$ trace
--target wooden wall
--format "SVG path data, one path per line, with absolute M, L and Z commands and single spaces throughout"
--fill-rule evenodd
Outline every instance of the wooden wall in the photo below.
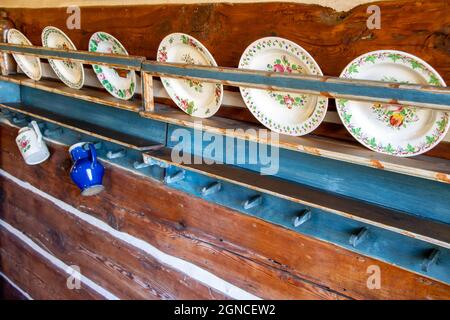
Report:
M 5 296 L 24 297 L 11 283 L 36 299 L 229 299 L 252 298 L 283 299 L 450 299 L 450 286 L 383 262 L 345 250 L 332 244 L 316 240 L 249 216 L 194 198 L 156 182 L 106 163 L 105 192 L 95 197 L 83 198 L 68 176 L 71 163 L 65 146 L 50 144 L 52 157 L 40 166 L 25 166 L 14 141 L 18 129 L 4 122 L 0 127 L 0 269 L 4 276 L 1 281 Z M 36 44 L 40 44 L 40 33 L 45 26 L 52 25 L 65 29 L 79 49 L 86 49 L 89 36 L 100 29 L 119 37 L 130 53 L 154 59 L 158 43 L 168 33 L 178 31 L 189 33 L 205 43 L 221 66 L 236 66 L 241 53 L 249 43 L 260 37 L 274 35 L 288 38 L 302 45 L 317 59 L 325 74 L 338 75 L 344 66 L 356 56 L 370 50 L 390 48 L 404 50 L 420 56 L 431 64 L 450 82 L 449 43 L 450 21 L 447 1 L 379 1 L 383 17 L 381 30 L 366 30 L 366 6 L 357 7 L 345 13 L 321 6 L 285 3 L 175 5 L 159 5 L 140 7 L 82 7 L 82 30 L 66 30 L 66 8 L 38 9 L 8 8 L 7 12 L 19 28 Z M 79 266 L 83 275 L 81 289 L 70 290 L 67 286 L 67 268 L 71 265 Z M 378 265 L 382 273 L 382 284 L 380 289 L 368 289 L 368 266 Z
M 3 123 L 0 127 L 0 183 L 1 189 L 0 244 L 0 267 L 2 272 L 34 298 L 104 298 L 99 292 L 84 284 L 81 291 L 68 290 L 66 286 L 67 274 L 46 257 L 35 251 L 39 248 L 65 264 L 79 266 L 83 275 L 115 297 L 122 298 L 168 299 L 185 298 L 200 299 L 258 297 L 270 299 L 425 299 L 450 298 L 450 288 L 446 285 L 376 260 L 353 253 L 328 243 L 318 241 L 280 227 L 189 196 L 181 192 L 172 190 L 155 181 L 106 164 L 105 192 L 95 197 L 83 198 L 68 176 L 70 161 L 66 147 L 54 144 L 50 145 L 52 157 L 41 166 L 25 166 L 14 143 L 17 129 Z M 382 272 L 382 287 L 371 291 L 367 286 L 367 268 L 372 265 L 378 265 Z M 33 245 L 22 242 L 25 235 Z M 196 272 L 190 271 L 192 264 L 197 267 Z

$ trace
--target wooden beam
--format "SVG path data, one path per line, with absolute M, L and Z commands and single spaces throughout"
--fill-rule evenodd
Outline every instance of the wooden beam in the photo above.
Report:
M 450 111 L 450 89 L 427 85 L 417 85 L 353 79 L 344 79 L 336 77 L 295 74 L 286 74 L 282 73 L 221 67 L 157 62 L 153 61 L 143 61 L 142 71 L 148 72 L 155 76 L 185 79 L 194 79 L 205 82 L 218 83 L 225 85 L 259 89 L 303 93 L 323 96 L 329 98 L 354 100 L 368 102 L 377 102 L 393 104 L 401 104 L 446 111 Z
M 144 100 L 143 98 L 144 104 L 144 111 L 149 112 L 153 112 L 155 107 L 154 100 L 153 79 L 153 78 L 149 73 L 145 72 L 141 72 L 142 78 L 142 89 Z
M 68 300 L 105 299 L 99 294 L 88 287 L 82 285 L 80 289 L 68 289 L 67 284 L 68 274 L 57 268 L 14 235 L 7 231 L 4 227 L 0 226 L 0 270 L 26 292 L 34 299 L 66 299 Z
M 191 154 L 182 156 L 192 160 L 189 164 L 173 162 L 171 155 L 172 150 L 167 147 L 143 154 L 144 162 L 151 163 L 151 159 L 189 170 L 217 179 L 294 202 L 336 214 L 346 218 L 355 220 L 401 234 L 410 237 L 415 238 L 450 249 L 450 226 L 440 223 L 362 202 L 304 186 L 274 177 L 262 175 L 256 172 L 226 165 L 212 164 L 195 164 L 203 162 L 201 158 L 195 160 Z
M 161 144 L 147 139 L 139 138 L 123 133 L 123 132 L 110 129 L 84 121 L 74 119 L 58 114 L 18 104 L 8 104 L 10 105 L 0 104 L 0 107 L 46 121 L 95 137 L 101 139 L 115 143 L 123 146 L 141 151 L 161 147 Z

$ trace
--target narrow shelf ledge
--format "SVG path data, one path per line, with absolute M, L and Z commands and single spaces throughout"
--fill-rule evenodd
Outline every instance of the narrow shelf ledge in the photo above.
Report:
M 141 151 L 145 151 L 155 149 L 162 147 L 162 144 L 149 140 L 140 138 L 101 126 L 87 122 L 63 116 L 62 115 L 19 104 L 0 104 L 0 108 L 5 108 L 11 111 L 20 113 L 70 129 L 79 132 L 129 148 Z
M 255 134 L 255 130 L 261 129 L 262 127 L 239 121 L 215 116 L 207 119 L 194 118 L 174 108 L 159 104 L 156 104 L 154 112 L 144 111 L 140 112 L 141 116 L 151 119 L 185 127 L 192 128 L 201 123 L 201 128 L 206 131 L 212 133 L 266 144 L 270 144 L 277 147 L 356 164 L 407 175 L 438 181 L 444 183 L 450 183 L 450 161 L 445 159 L 426 156 L 418 156 L 410 158 L 402 158 L 376 153 L 361 146 L 346 142 L 328 138 L 311 135 L 296 137 L 279 134 L 279 140 L 276 145 L 269 139 L 262 139 L 259 135 Z M 234 130 L 238 128 L 244 130 Z
M 450 226 L 404 213 L 322 191 L 274 177 L 261 175 L 255 172 L 226 165 L 210 164 L 182 164 L 173 162 L 171 158 L 171 149 L 166 148 L 143 153 L 144 162 L 149 164 L 162 163 L 175 166 L 217 179 L 290 201 L 336 214 L 346 218 L 358 221 L 443 247 L 450 248 Z M 193 157 L 191 163 L 196 163 Z
M 142 109 L 142 99 L 134 98 L 130 100 L 121 100 L 112 96 L 106 91 L 99 88 L 85 87 L 79 90 L 73 89 L 68 87 L 63 83 L 57 80 L 49 79 L 42 79 L 38 81 L 35 81 L 22 74 L 12 74 L 14 75 L 2 76 L 0 74 L 0 81 L 6 81 L 33 88 L 74 98 L 91 102 L 108 106 L 122 109 L 134 112 L 140 112 Z

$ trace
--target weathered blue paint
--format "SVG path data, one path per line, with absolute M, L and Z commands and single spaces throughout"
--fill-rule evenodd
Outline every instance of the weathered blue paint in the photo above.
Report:
M 316 76 L 312 76 L 278 75 L 274 74 L 270 76 L 258 74 L 253 74 L 248 71 L 237 69 L 229 69 L 225 72 L 213 67 L 205 68 L 191 68 L 187 66 L 171 66 L 144 62 L 142 66 L 142 70 L 150 72 L 162 73 L 180 76 L 193 77 L 204 79 L 230 81 L 242 83 L 245 87 L 245 83 L 272 86 L 280 88 L 304 90 L 309 90 L 317 92 L 327 92 L 335 94 L 369 97 L 376 99 L 382 99 L 406 101 L 410 103 L 420 103 L 450 106 L 450 90 L 444 90 L 438 93 L 425 91 L 420 89 L 412 88 L 395 88 L 383 87 L 365 84 L 350 83 L 346 83 L 346 80 L 337 78 L 330 78 L 326 81 L 322 81 Z
M 143 118 L 137 113 L 77 99 L 47 92 L 24 86 L 22 86 L 21 95 L 23 105 L 28 106 L 51 113 L 64 116 L 76 120 L 85 122 L 111 130 L 111 133 L 119 135 L 125 134 L 134 137 L 150 140 L 157 143 L 165 143 L 166 136 L 165 129 L 167 124 Z
M 15 103 L 20 102 L 20 86 L 17 84 L 4 81 L 0 81 L 0 103 Z
M 137 162 L 142 161 L 142 153 L 133 149 L 126 149 L 126 156 L 121 158 L 108 159 L 107 152 L 122 149 L 123 147 L 117 144 L 104 140 L 100 139 L 63 127 L 28 116 L 26 116 L 26 121 L 20 125 L 22 127 L 27 126 L 31 120 L 36 120 L 37 121 L 42 132 L 44 132 L 44 138 L 64 144 L 68 146 L 80 142 L 91 142 L 95 144 L 97 151 L 97 155 L 100 159 L 127 169 L 128 170 L 141 174 L 160 181 L 164 178 L 164 169 L 157 166 L 151 166 L 138 169 L 134 168 L 134 163 Z M 53 132 L 58 134 L 47 134 Z
M 352 251 L 384 261 L 450 284 L 450 250 L 432 245 L 428 243 L 393 232 L 349 219 L 314 208 L 308 208 L 302 205 L 265 194 L 261 194 L 243 187 L 224 181 L 220 181 L 221 186 L 220 191 L 205 196 L 202 192 L 203 188 L 215 184 L 217 180 L 195 172 L 184 170 L 184 178 L 175 182 L 171 182 L 168 186 L 206 200 L 238 211 L 284 227 L 291 230 L 340 246 Z M 441 251 L 438 263 L 431 266 L 427 273 L 422 270 L 423 261 L 429 256 L 429 252 L 436 247 Z M 350 243 L 350 238 L 353 234 L 357 234 L 363 227 L 368 229 L 367 237 L 354 248 Z M 298 227 L 294 227 L 294 219 L 305 209 L 311 210 L 311 218 L 306 222 Z M 259 195 L 263 197 L 262 205 L 246 210 L 242 207 L 245 201 Z M 167 170 L 166 175 L 173 175 L 180 171 L 180 167 L 170 166 Z
M 407 213 L 440 221 L 450 224 L 450 185 L 434 181 L 377 169 L 284 149 L 279 149 L 279 171 L 274 176 L 310 186 L 333 193 L 360 200 Z M 229 145 L 225 145 L 218 155 L 220 162 L 234 164 L 239 167 L 258 172 L 264 167 L 260 158 L 254 159 L 257 164 L 249 164 L 248 156 L 253 146 L 260 149 L 261 145 L 238 139 L 227 138 L 233 142 L 234 153 Z M 173 140 L 181 132 L 188 132 L 191 139 L 191 149 L 185 150 L 189 153 L 203 156 L 210 141 L 196 143 L 194 130 L 169 124 L 167 145 L 171 148 L 178 144 L 178 139 Z M 213 141 L 217 139 L 225 141 L 225 137 L 215 134 L 208 133 L 207 136 Z M 238 164 L 238 154 L 247 156 L 246 163 Z
M 90 54 L 80 51 L 75 52 L 73 51 L 59 51 L 45 48 L 41 47 L 26 47 L 22 46 L 6 45 L 0 44 L 0 51 L 3 50 L 7 51 L 12 50 L 16 52 L 33 54 L 43 56 L 49 56 L 70 59 L 81 60 L 85 60 L 99 63 L 110 64 L 126 67 L 131 67 L 135 69 L 140 69 L 142 61 L 146 58 L 142 57 L 130 56 L 119 56 L 121 55 L 114 56 L 96 55 Z

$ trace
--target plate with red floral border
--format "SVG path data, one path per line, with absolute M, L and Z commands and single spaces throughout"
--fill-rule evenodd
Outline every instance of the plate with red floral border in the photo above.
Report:
M 208 118 L 215 114 L 218 110 L 221 104 L 223 96 L 223 87 L 221 84 L 207 83 L 191 79 L 174 79 L 161 77 L 162 83 L 170 97 L 177 105 L 182 110 L 189 115 L 202 118 Z M 182 63 L 187 64 L 217 66 L 217 64 L 213 57 L 203 44 L 191 36 L 181 33 L 173 33 L 165 37 L 160 44 L 157 53 L 157 61 L 161 62 Z
M 307 94 L 301 94 L 240 87 L 240 91 L 245 103 L 254 116 L 266 127 L 278 133 L 296 136 L 308 134 L 318 127 L 323 120 L 327 111 L 328 99 L 324 97 Z M 240 59 L 239 68 L 296 74 L 322 75 L 322 71 L 317 63 L 307 51 L 292 41 L 277 37 L 267 37 L 255 41 L 247 47 Z
M 13 56 L 22 71 L 31 79 L 37 81 L 42 77 L 42 69 L 40 59 L 36 57 L 18 54 L 13 54 Z M 8 43 L 16 44 L 21 45 L 32 46 L 32 44 L 25 35 L 16 29 L 9 29 L 7 36 Z
M 406 157 L 417 155 L 425 152 L 433 148 L 445 137 L 449 127 L 449 113 L 441 111 L 417 108 L 413 106 L 362 102 L 343 99 L 337 99 L 336 103 L 339 116 L 347 129 L 361 144 L 374 151 L 395 156 Z M 405 52 L 392 50 L 380 50 L 363 54 L 349 63 L 341 73 L 341 78 L 385 81 L 412 84 L 447 86 L 441 76 L 428 63 L 413 55 Z

